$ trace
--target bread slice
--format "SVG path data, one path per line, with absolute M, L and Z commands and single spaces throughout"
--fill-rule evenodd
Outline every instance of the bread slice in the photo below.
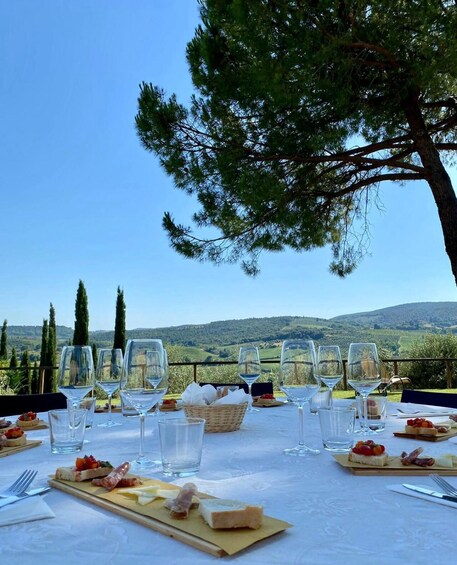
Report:
M 200 499 L 199 510 L 203 518 L 212 529 L 223 529 L 244 528 L 257 529 L 261 527 L 263 519 L 263 507 L 256 505 L 250 505 L 240 501 L 223 499 Z
M 406 434 L 415 435 L 420 435 L 435 436 L 438 434 L 438 430 L 435 428 L 426 428 L 410 426 L 406 425 L 405 428 L 405 432 Z
M 21 420 L 17 419 L 16 424 L 18 427 L 25 428 L 32 428 L 38 426 L 40 423 L 40 421 L 37 417 L 36 419 L 30 420 Z
M 388 465 L 388 456 L 385 452 L 381 455 L 377 455 L 369 456 L 355 453 L 351 451 L 348 455 L 348 460 L 354 462 L 372 466 L 384 466 Z
M 65 480 L 75 482 L 80 482 L 97 478 L 105 477 L 113 470 L 113 466 L 104 466 L 96 469 L 92 469 L 79 471 L 74 467 L 60 467 L 56 469 L 55 478 L 58 479 Z
M 24 434 L 20 437 L 16 438 L 7 438 L 6 441 L 6 446 L 9 447 L 15 447 L 24 445 L 27 443 L 26 434 Z

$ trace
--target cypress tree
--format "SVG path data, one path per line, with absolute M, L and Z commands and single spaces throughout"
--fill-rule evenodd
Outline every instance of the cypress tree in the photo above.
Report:
M 43 318 L 42 334 L 40 354 L 40 361 L 39 368 L 40 366 L 39 377 L 39 381 L 42 377 L 46 382 L 45 373 L 45 368 L 47 364 L 48 338 L 49 331 L 48 324 L 48 320 Z M 39 390 L 39 384 L 38 387 Z
M 2 326 L 0 342 L 0 360 L 7 360 L 8 356 L 7 345 L 7 320 L 5 319 Z
M 37 362 L 35 361 L 33 366 L 31 382 L 31 394 L 35 394 L 39 393 L 39 372 Z
M 18 385 L 16 390 L 18 394 L 31 394 L 31 381 L 29 373 L 29 355 L 27 350 L 25 350 L 22 355 L 21 358 L 19 376 L 19 380 Z
M 73 341 L 73 345 L 78 345 L 80 346 L 89 345 L 89 323 L 88 300 L 86 290 L 81 279 L 79 282 L 75 304 L 75 323 Z
M 16 351 L 15 347 L 13 347 L 12 350 L 9 367 L 11 369 L 15 369 L 18 367 L 18 363 Z
M 94 368 L 95 370 L 97 367 L 97 347 L 95 343 L 93 343 L 92 346 L 92 354 L 93 358 Z
M 15 347 L 13 347 L 9 364 L 10 371 L 8 373 L 9 381 L 9 385 L 12 389 L 16 389 L 19 383 L 18 370 L 17 372 L 18 363 L 16 351 Z
M 56 364 L 56 351 L 57 347 L 56 330 L 55 310 L 51 302 L 50 307 L 50 311 L 48 331 L 48 337 L 46 347 L 46 366 L 48 367 L 45 372 L 44 392 L 54 392 L 56 389 L 56 374 L 53 368 Z
M 126 308 L 124 300 L 124 294 L 118 285 L 117 291 L 116 310 L 115 325 L 114 336 L 114 340 L 113 349 L 122 349 L 123 355 L 125 351 L 126 335 Z

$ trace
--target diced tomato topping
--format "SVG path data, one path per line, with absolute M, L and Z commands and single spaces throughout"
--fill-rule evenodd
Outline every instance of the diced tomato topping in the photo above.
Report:
M 7 439 L 13 439 L 20 438 L 24 434 L 23 430 L 19 427 L 15 427 L 7 430 L 6 429 L 5 435 Z
M 354 453 L 367 456 L 381 455 L 385 452 L 385 448 L 382 444 L 377 444 L 372 440 L 368 440 L 366 441 L 358 441 L 352 450 Z
M 77 458 L 75 464 L 76 470 L 81 471 L 85 470 L 96 469 L 100 467 L 100 462 L 95 459 L 92 455 L 89 456 L 85 455 L 85 456 L 81 458 Z
M 34 420 L 37 418 L 37 414 L 31 411 L 24 413 L 21 415 L 20 415 L 18 419 L 22 421 L 29 421 Z
M 274 395 L 270 393 L 262 394 L 260 398 L 265 399 L 274 400 Z
M 164 399 L 163 402 L 163 404 L 167 405 L 167 404 L 169 405 L 176 404 L 176 400 L 174 399 Z
M 434 424 L 430 421 L 424 418 L 416 418 L 412 419 L 408 419 L 407 421 L 407 425 L 412 427 L 425 428 L 433 428 Z

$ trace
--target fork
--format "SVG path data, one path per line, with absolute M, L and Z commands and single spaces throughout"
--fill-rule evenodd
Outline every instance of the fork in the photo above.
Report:
M 439 475 L 433 474 L 429 476 L 448 494 L 449 494 L 453 496 L 457 496 L 457 489 L 455 488 L 447 481 Z
M 16 496 L 23 493 L 28 487 L 31 483 L 37 474 L 37 471 L 25 470 L 12 485 L 0 493 L 0 498 L 6 498 L 12 496 Z

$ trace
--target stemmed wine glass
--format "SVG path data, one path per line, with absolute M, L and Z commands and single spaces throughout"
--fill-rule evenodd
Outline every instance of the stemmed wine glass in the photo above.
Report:
M 96 384 L 108 395 L 108 421 L 98 424 L 99 427 L 110 427 L 123 425 L 119 422 L 112 421 L 112 396 L 120 386 L 121 372 L 122 371 L 123 357 L 122 349 L 99 349 L 96 373 Z
M 328 346 L 319 346 L 317 356 L 317 372 L 320 379 L 330 390 L 330 407 L 333 403 L 333 390 L 343 377 L 343 364 L 339 346 L 335 345 L 330 345 Z
M 155 463 L 144 456 L 144 438 L 145 418 L 149 410 L 155 406 L 166 393 L 168 384 L 167 372 L 165 368 L 165 358 L 163 346 L 161 340 L 153 339 L 135 339 L 127 341 L 120 386 L 120 393 L 124 402 L 137 410 L 140 418 L 140 445 L 138 457 L 132 464 L 133 471 L 151 470 Z
M 292 402 L 298 406 L 299 420 L 299 442 L 296 447 L 284 450 L 285 455 L 300 456 L 305 456 L 309 454 L 319 454 L 319 450 L 311 448 L 305 445 L 304 440 L 304 418 L 303 405 L 307 401 L 319 391 L 320 387 L 320 380 L 317 374 L 316 367 L 316 360 L 314 344 L 312 340 L 284 340 L 282 347 L 280 365 L 280 375 L 279 382 L 280 388 L 286 395 L 288 400 Z
M 381 377 L 380 364 L 376 344 L 372 343 L 351 343 L 349 347 L 347 372 L 348 378 L 348 382 L 354 390 L 359 393 L 362 398 L 362 412 L 359 416 L 361 423 L 361 434 L 367 434 L 369 430 L 366 417 L 367 411 L 367 399 L 369 394 L 381 384 Z
M 258 348 L 253 346 L 242 346 L 239 351 L 238 368 L 238 372 L 240 377 L 248 386 L 249 395 L 252 397 L 252 385 L 259 377 L 261 373 L 260 358 Z M 256 412 L 259 410 L 253 407 L 250 403 L 248 407 L 248 412 Z
M 71 403 L 72 411 L 72 433 L 74 433 L 76 411 L 79 407 L 81 400 L 90 392 L 94 389 L 95 381 L 94 367 L 92 353 L 92 348 L 89 346 L 64 346 L 62 350 L 58 374 L 58 390 L 64 394 Z

